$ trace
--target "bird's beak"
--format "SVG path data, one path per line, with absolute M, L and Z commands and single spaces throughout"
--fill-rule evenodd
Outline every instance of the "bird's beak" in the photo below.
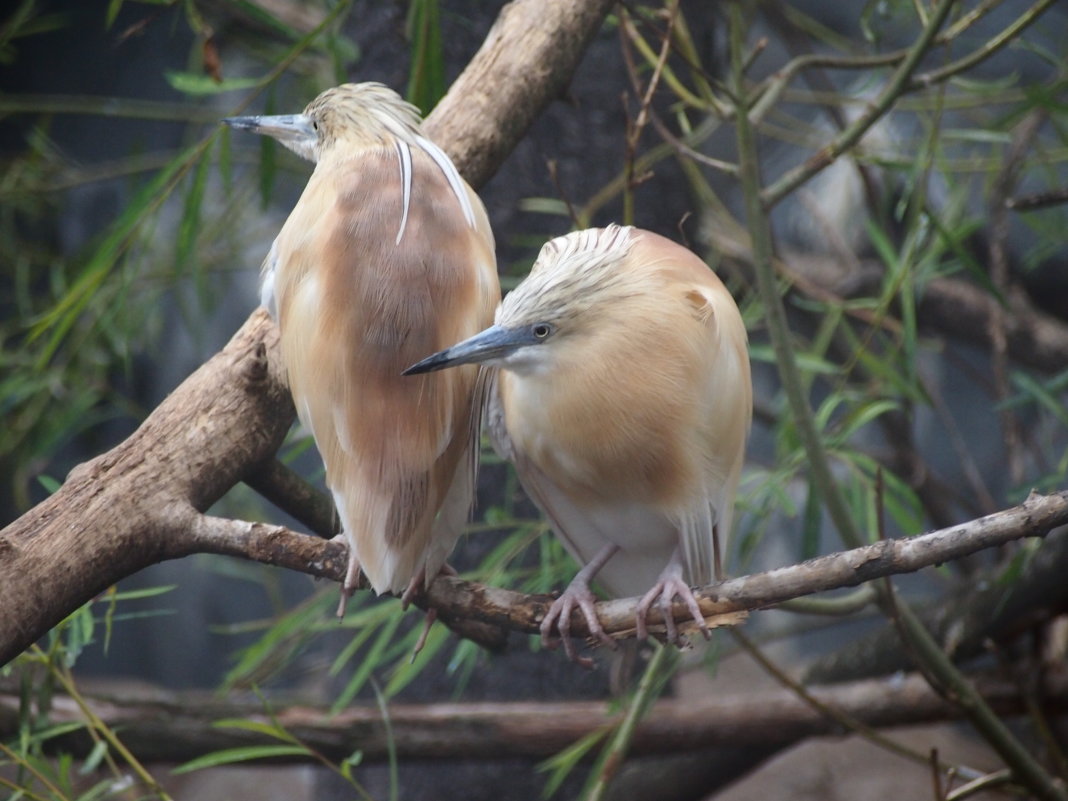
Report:
M 315 161 L 315 146 L 318 141 L 318 135 L 309 117 L 303 114 L 262 116 L 249 116 L 225 118 L 221 121 L 235 129 L 270 136 L 302 157 Z
M 229 117 L 221 120 L 226 124 L 235 129 L 270 136 L 282 142 L 291 141 L 314 140 L 317 136 L 316 132 L 312 126 L 310 118 L 303 114 L 293 115 Z
M 466 340 L 426 358 L 406 369 L 402 375 L 420 374 L 460 365 L 484 362 L 509 355 L 521 347 L 532 344 L 534 341 L 526 329 L 508 329 L 495 325 Z

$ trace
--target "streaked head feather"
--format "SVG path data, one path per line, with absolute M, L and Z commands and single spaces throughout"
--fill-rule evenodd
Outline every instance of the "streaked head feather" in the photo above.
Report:
M 594 304 L 629 295 L 637 291 L 620 268 L 634 245 L 633 227 L 611 225 L 602 229 L 590 229 L 570 233 L 551 240 L 544 245 L 528 277 L 502 301 L 496 316 L 496 323 L 506 327 L 536 320 L 548 322 L 575 314 Z

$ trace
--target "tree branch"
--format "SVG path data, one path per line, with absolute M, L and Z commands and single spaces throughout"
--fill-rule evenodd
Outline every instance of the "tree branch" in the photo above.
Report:
M 959 525 L 910 538 L 884 540 L 852 550 L 830 554 L 793 565 L 730 580 L 704 588 L 697 593 L 698 603 L 711 624 L 735 623 L 735 619 L 715 620 L 719 616 L 765 608 L 796 597 L 857 585 L 878 578 L 920 570 L 1025 537 L 1040 537 L 1068 522 L 1068 490 L 1045 496 L 1033 495 L 1021 505 Z M 196 550 L 246 558 L 341 582 L 346 564 L 346 547 L 342 538 L 326 541 L 276 526 L 201 516 L 196 526 Z M 540 623 L 552 600 L 546 596 L 532 596 L 440 575 L 431 585 L 423 602 L 450 619 L 468 619 L 528 634 L 540 633 Z M 597 613 L 607 633 L 623 639 L 634 635 L 634 615 L 639 598 L 598 602 Z M 676 623 L 684 630 L 694 624 L 682 603 L 673 608 Z M 571 625 L 574 636 L 587 637 L 589 632 L 582 614 L 574 615 Z M 657 610 L 652 610 L 652 624 L 660 623 Z
M 510 756 L 546 758 L 594 731 L 616 721 L 619 713 L 610 702 L 568 700 L 564 702 L 480 702 L 389 705 L 389 730 L 377 706 L 350 706 L 336 713 L 305 705 L 272 705 L 273 719 L 302 742 L 331 760 L 342 760 L 358 749 L 367 761 L 385 760 L 393 747 L 400 758 L 466 758 L 493 759 Z M 630 754 L 670 754 L 719 746 L 786 745 L 806 737 L 844 733 L 840 723 L 820 713 L 789 689 L 657 701 L 636 728 Z M 225 701 L 210 693 L 131 692 L 128 687 L 115 696 L 102 693 L 83 696 L 92 712 L 110 727 L 120 728 L 124 742 L 139 761 L 184 761 L 221 749 L 277 743 L 261 733 L 214 726 L 216 720 L 235 718 L 268 722 L 261 703 Z M 915 674 L 892 680 L 868 680 L 809 690 L 818 703 L 873 728 L 960 719 L 962 710 L 933 691 L 922 677 Z M 1026 714 L 1026 705 L 1016 682 L 987 676 L 975 680 L 984 698 L 1001 715 Z M 1068 710 L 1068 672 L 1062 669 L 1046 673 L 1038 693 L 1050 712 Z M 20 696 L 16 686 L 0 692 L 0 739 L 18 732 Z M 59 693 L 53 697 L 48 719 L 55 725 L 84 720 L 73 698 Z M 82 731 L 49 740 L 51 747 L 77 756 L 87 754 L 94 744 Z

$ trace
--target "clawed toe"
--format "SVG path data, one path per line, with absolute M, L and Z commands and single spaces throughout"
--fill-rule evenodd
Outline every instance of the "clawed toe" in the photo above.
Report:
M 683 639 L 679 633 L 672 611 L 673 599 L 677 596 L 684 602 L 694 621 L 698 626 L 706 640 L 710 638 L 710 631 L 691 588 L 676 576 L 667 575 L 661 578 L 653 588 L 643 596 L 636 610 L 636 626 L 638 639 L 646 639 L 648 635 L 647 615 L 654 602 L 658 604 L 664 622 L 666 641 L 680 647 L 683 643 Z
M 578 656 L 571 634 L 571 614 L 576 607 L 580 609 L 586 621 L 591 636 L 607 647 L 616 648 L 616 642 L 606 634 L 597 616 L 595 606 L 595 598 L 587 587 L 577 587 L 572 584 L 561 596 L 554 600 L 540 626 L 541 639 L 543 646 L 554 650 L 561 641 L 567 657 L 572 661 L 584 667 L 593 668 L 593 659 Z M 554 628 L 558 634 L 558 638 L 554 638 Z

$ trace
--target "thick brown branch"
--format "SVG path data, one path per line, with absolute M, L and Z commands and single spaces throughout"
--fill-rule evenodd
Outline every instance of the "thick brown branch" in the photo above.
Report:
M 353 706 L 333 715 L 320 708 L 296 705 L 272 707 L 277 721 L 310 748 L 331 759 L 340 761 L 358 749 L 366 760 L 384 760 L 393 746 L 400 758 L 468 758 L 493 759 L 508 756 L 547 757 L 610 722 L 618 715 L 607 702 L 573 701 L 559 702 L 390 704 L 388 731 L 377 706 Z M 633 755 L 680 752 L 718 746 L 785 745 L 809 736 L 842 733 L 841 727 L 788 690 L 778 690 L 657 702 L 638 726 L 631 751 Z M 278 742 L 254 732 L 213 726 L 215 719 L 234 718 L 267 721 L 260 703 L 221 702 L 216 695 L 155 693 L 148 697 L 132 697 L 127 688 L 120 697 L 93 696 L 89 707 L 109 726 L 119 729 L 124 742 L 140 760 L 173 762 L 196 758 L 214 750 Z M 901 679 L 864 681 L 810 690 L 817 701 L 872 728 L 959 719 L 961 709 L 937 695 L 921 677 L 914 675 Z M 1026 711 L 1017 685 L 992 677 L 975 680 L 984 697 L 1000 714 L 1013 715 Z M 1047 674 L 1038 693 L 1049 712 L 1068 709 L 1068 673 L 1062 670 Z M 20 696 L 17 690 L 0 694 L 0 737 L 12 736 L 18 729 Z M 56 724 L 83 719 L 71 698 L 57 694 L 48 718 Z M 94 745 L 82 732 L 51 740 L 52 747 L 83 755 Z

